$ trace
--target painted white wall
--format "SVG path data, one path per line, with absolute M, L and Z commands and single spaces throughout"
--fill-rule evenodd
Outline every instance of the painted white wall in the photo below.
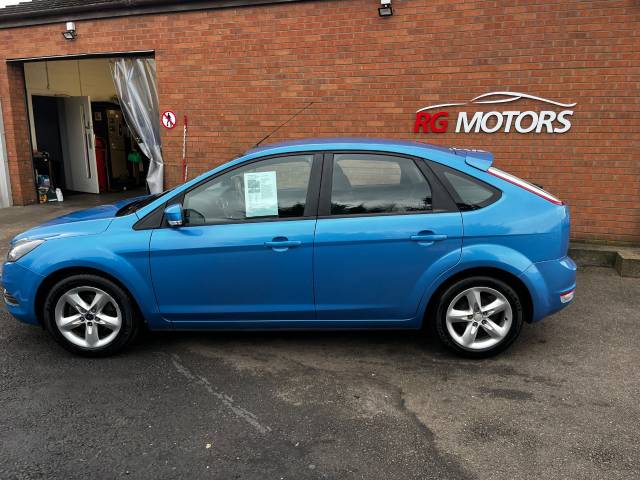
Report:
M 0 208 L 8 207 L 12 205 L 11 188 L 8 167 L 8 160 L 7 156 L 5 132 L 4 128 L 2 104 L 0 99 Z
M 32 62 L 24 64 L 25 77 L 31 134 L 33 141 L 33 148 L 37 150 L 37 144 L 32 109 L 32 95 L 61 96 L 89 96 L 92 101 L 110 101 L 116 94 L 109 62 L 107 58 L 97 59 L 67 60 Z

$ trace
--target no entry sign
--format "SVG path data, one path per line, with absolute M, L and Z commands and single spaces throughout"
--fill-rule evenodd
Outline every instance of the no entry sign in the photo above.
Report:
M 163 112 L 161 116 L 161 120 L 162 124 L 165 128 L 170 129 L 174 128 L 176 125 L 176 114 L 172 111 L 168 110 Z

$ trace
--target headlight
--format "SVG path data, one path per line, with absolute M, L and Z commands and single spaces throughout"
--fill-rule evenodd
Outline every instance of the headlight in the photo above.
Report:
M 41 239 L 34 240 L 24 239 L 18 241 L 9 251 L 7 255 L 7 262 L 14 262 L 18 260 L 33 250 L 45 241 Z

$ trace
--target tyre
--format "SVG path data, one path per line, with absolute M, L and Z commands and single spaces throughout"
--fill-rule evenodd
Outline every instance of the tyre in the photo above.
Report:
M 443 293 L 436 308 L 435 327 L 439 338 L 446 347 L 459 355 L 475 358 L 485 358 L 496 354 L 506 349 L 517 337 L 521 331 L 524 315 L 522 303 L 516 291 L 504 282 L 495 278 L 478 276 L 460 280 L 446 289 Z
M 107 356 L 118 352 L 133 341 L 139 329 L 139 322 L 135 314 L 136 310 L 129 295 L 119 286 L 106 278 L 89 274 L 78 274 L 61 280 L 52 287 L 44 303 L 44 326 L 59 344 L 71 352 L 86 356 Z

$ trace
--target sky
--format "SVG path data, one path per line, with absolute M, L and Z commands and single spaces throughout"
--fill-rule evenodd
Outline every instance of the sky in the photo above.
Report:
M 0 8 L 10 5 L 14 5 L 20 3 L 22 3 L 28 1 L 32 1 L 30 0 L 0 0 Z

